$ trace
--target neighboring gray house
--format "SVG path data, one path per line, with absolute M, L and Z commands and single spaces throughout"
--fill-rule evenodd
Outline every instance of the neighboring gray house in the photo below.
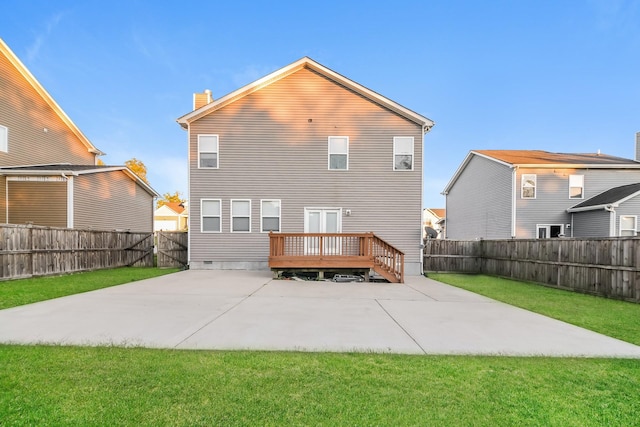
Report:
M 636 235 L 638 227 L 637 217 L 640 213 L 635 196 L 619 187 L 640 182 L 640 161 L 597 153 L 591 154 L 573 154 L 528 150 L 474 150 L 469 153 L 442 193 L 446 196 L 446 239 L 475 239 L 532 238 Z M 591 201 L 596 195 L 608 194 L 606 206 Z M 622 231 L 619 224 L 622 218 L 623 222 Z M 630 226 L 632 216 L 636 217 Z
M 269 256 L 269 232 L 304 233 L 351 233 L 372 232 L 405 253 L 405 274 L 416 275 L 421 273 L 423 153 L 423 138 L 433 125 L 432 121 L 305 57 L 259 80 L 216 100 L 212 99 L 210 91 L 194 95 L 194 110 L 176 121 L 188 131 L 190 220 L 189 266 L 195 269 L 267 269 Z

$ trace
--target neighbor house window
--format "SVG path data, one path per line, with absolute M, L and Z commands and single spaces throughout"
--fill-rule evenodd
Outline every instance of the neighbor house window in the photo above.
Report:
M 347 136 L 333 136 L 328 138 L 328 166 L 329 170 L 348 170 L 349 139 Z
M 620 216 L 620 236 L 637 236 L 637 216 Z
M 556 238 L 564 236 L 564 225 L 536 225 L 536 232 L 537 238 Z
M 218 158 L 219 150 L 218 135 L 198 135 L 198 168 L 219 168 Z
M 281 224 L 281 200 L 261 200 L 261 231 L 264 232 L 275 231 L 279 232 Z
M 201 228 L 202 232 L 221 232 L 221 200 L 209 199 L 201 199 Z
M 251 204 L 250 200 L 231 200 L 231 232 L 250 232 L 251 214 Z
M 584 175 L 569 175 L 569 195 L 571 199 L 582 199 L 584 196 Z
M 533 199 L 536 198 L 536 180 L 537 178 L 535 174 L 523 174 L 521 178 L 521 195 L 522 199 L 529 198 Z
M 8 128 L 4 126 L 0 125 L 0 151 L 4 152 L 8 152 Z
M 393 147 L 394 153 L 394 170 L 413 170 L 414 158 L 414 137 L 394 137 L 394 143 Z

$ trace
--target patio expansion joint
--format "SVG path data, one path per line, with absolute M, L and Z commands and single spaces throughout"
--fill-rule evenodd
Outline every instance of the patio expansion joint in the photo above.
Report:
M 427 352 L 425 350 L 415 338 L 403 327 L 385 307 L 381 304 L 380 300 L 376 299 L 375 300 L 376 302 L 380 307 L 393 321 L 418 347 L 426 356 Z
M 185 342 L 208 326 L 228 313 L 253 296 L 271 282 L 270 280 L 259 287 L 252 292 L 248 294 L 243 298 L 239 301 L 217 316 L 210 320 L 206 322 L 194 331 L 182 339 L 173 346 L 173 348 L 178 348 Z

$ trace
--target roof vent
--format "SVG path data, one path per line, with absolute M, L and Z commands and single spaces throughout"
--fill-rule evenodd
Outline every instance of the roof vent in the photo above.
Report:
M 193 109 L 196 110 L 214 101 L 213 100 L 213 99 L 211 90 L 207 89 L 202 93 L 195 93 L 193 97 Z

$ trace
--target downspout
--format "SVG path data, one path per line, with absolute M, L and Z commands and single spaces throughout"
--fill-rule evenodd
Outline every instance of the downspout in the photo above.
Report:
M 517 166 L 512 166 L 512 201 L 511 224 L 511 237 L 512 239 L 516 237 L 516 223 L 517 217 L 516 213 L 517 209 L 516 210 L 517 196 Z
M 67 228 L 74 228 L 74 205 L 73 182 L 73 176 L 68 176 L 62 171 L 61 176 L 66 180 L 67 186 Z
M 610 227 L 609 234 L 610 232 L 610 237 L 616 237 L 616 212 L 613 206 L 612 205 L 608 205 L 604 207 L 604 210 L 610 212 Z
M 424 197 L 424 187 L 425 175 L 424 158 L 425 154 L 424 143 L 424 136 L 432 129 L 433 125 L 429 126 L 425 124 L 422 127 L 422 134 L 423 132 L 421 148 L 422 146 L 422 168 L 421 191 L 420 227 L 419 229 L 420 231 L 419 235 L 420 237 L 420 271 L 422 276 L 424 276 L 424 250 L 425 248 L 423 236 L 423 229 L 424 225 L 423 221 Z

